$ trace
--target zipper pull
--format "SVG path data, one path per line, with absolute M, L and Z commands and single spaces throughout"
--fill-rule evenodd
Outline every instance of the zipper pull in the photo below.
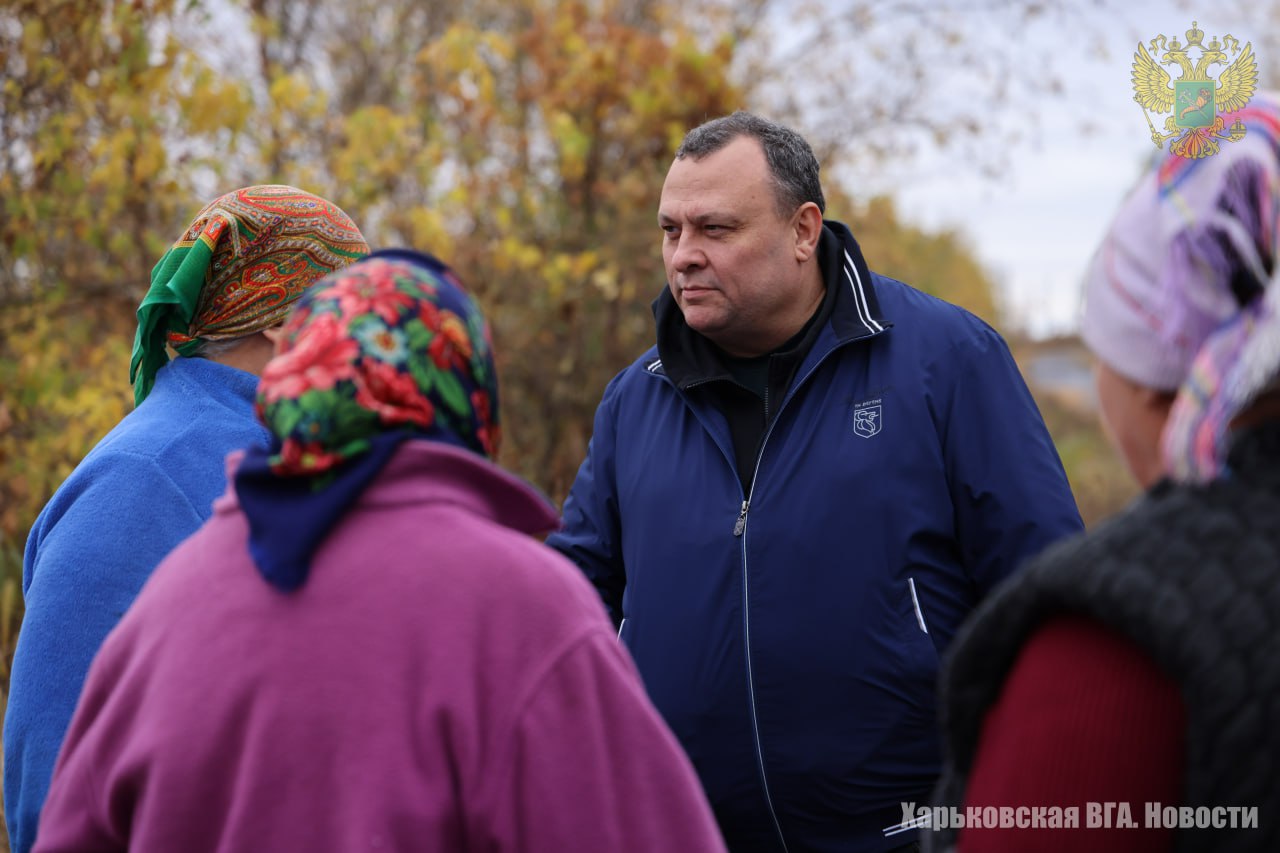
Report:
M 740 513 L 736 521 L 733 533 L 734 537 L 740 537 L 744 532 L 749 505 L 748 501 L 744 500 L 741 507 Z

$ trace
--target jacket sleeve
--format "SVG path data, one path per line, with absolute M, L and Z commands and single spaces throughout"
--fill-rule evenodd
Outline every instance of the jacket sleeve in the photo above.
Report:
M 943 402 L 940 423 L 948 484 L 955 513 L 956 534 L 962 558 L 977 592 L 983 595 L 1056 540 L 1084 529 L 1063 465 L 1037 407 L 1004 340 L 977 317 L 965 315 L 975 326 L 975 336 L 957 346 L 935 366 L 932 377 L 950 376 L 949 386 L 936 392 Z
M 30 851 L 57 756 L 93 657 L 161 559 L 202 521 L 188 499 L 153 461 L 123 453 L 109 458 L 110 471 L 85 470 L 61 491 L 38 521 L 28 545 L 24 572 L 30 580 L 25 590 L 26 609 L 14 657 L 3 736 L 5 815 L 13 851 Z
M 598 592 L 615 627 L 620 627 L 622 616 L 622 600 L 626 579 L 621 544 L 621 530 L 615 465 L 616 443 L 616 407 L 620 375 L 610 382 L 595 413 L 593 433 L 587 452 L 563 508 L 563 527 L 546 539 L 546 544 L 561 552 L 583 572 Z
M 555 659 L 532 689 L 477 799 L 476 831 L 485 836 L 481 848 L 546 853 L 568 850 L 592 850 L 637 853 L 656 851 L 719 853 L 725 849 L 711 810 L 689 760 L 648 699 L 628 654 L 607 630 L 597 629 L 584 634 Z

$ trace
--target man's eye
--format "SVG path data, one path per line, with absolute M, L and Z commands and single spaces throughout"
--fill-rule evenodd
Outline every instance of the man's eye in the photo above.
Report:
M 679 229 L 673 225 L 662 225 L 661 229 L 667 236 L 672 237 L 678 235 Z

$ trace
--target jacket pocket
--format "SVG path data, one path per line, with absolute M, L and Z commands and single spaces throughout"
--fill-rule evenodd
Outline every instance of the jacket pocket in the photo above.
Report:
M 916 583 L 914 577 L 908 577 L 907 581 L 913 613 L 919 630 L 926 634 L 930 633 L 921 607 Z
M 897 661 L 901 678 L 897 688 L 905 696 L 910 696 L 914 712 L 921 722 L 934 706 L 934 695 L 940 663 L 939 655 L 930 632 L 929 618 L 927 614 L 929 590 L 913 576 L 908 576 L 904 581 L 900 580 L 897 619 Z
M 932 632 L 929 613 L 930 595 L 929 587 L 915 576 L 909 576 L 895 582 L 897 593 L 897 609 L 895 613 L 896 636 L 902 644 L 902 653 L 912 666 L 927 669 L 937 668 L 939 661 L 939 655 Z

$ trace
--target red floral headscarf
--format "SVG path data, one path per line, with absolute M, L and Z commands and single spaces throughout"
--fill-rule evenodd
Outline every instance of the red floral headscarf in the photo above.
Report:
M 235 488 L 250 525 L 250 550 L 263 577 L 282 590 L 293 590 L 305 582 L 313 550 L 406 438 L 418 437 L 453 444 L 492 459 L 500 442 L 497 381 L 487 324 L 452 272 L 435 258 L 407 250 L 383 250 L 322 281 L 301 299 L 285 325 L 280 352 L 265 368 L 259 388 L 258 414 L 274 436 L 272 448 L 250 448 L 235 476 Z

